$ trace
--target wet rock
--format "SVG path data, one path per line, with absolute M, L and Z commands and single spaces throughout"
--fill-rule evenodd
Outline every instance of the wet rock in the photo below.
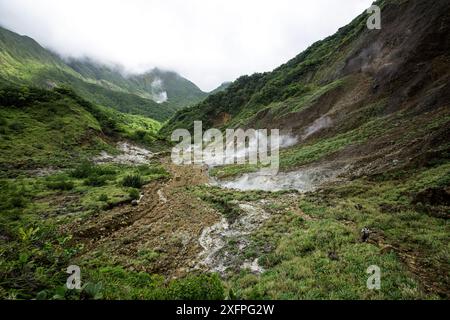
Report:
M 204 251 L 199 254 L 199 261 L 195 268 L 221 273 L 223 275 L 234 268 L 238 271 L 243 268 L 247 268 L 256 273 L 261 273 L 262 269 L 258 264 L 257 259 L 252 261 L 244 261 L 242 265 L 242 257 L 236 253 L 236 247 L 239 252 L 244 252 L 250 242 L 248 238 L 262 223 L 270 217 L 270 214 L 258 206 L 248 203 L 239 203 L 238 206 L 242 212 L 236 219 L 231 222 L 224 218 L 219 222 L 214 225 L 204 229 L 199 239 L 200 244 Z

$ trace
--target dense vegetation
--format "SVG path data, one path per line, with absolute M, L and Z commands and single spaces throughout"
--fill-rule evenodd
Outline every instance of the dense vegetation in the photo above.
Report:
M 146 117 L 122 114 L 110 109 L 97 106 L 81 98 L 70 89 L 66 88 L 57 88 L 52 91 L 27 87 L 9 87 L 0 88 L 0 112 L 1 116 L 0 131 L 0 148 L 3 152 L 0 157 L 0 167 L 5 168 L 33 168 L 37 166 L 63 166 L 88 157 L 103 150 L 111 150 L 108 140 L 115 137 L 122 137 L 148 144 L 155 141 L 159 123 Z
M 137 168 L 124 166 L 94 166 L 89 163 L 82 163 L 73 169 L 53 174 L 46 177 L 31 177 L 23 174 L 12 179 L 0 178 L 1 203 L 0 228 L 0 298 L 7 299 L 121 299 L 220 299 L 224 297 L 223 287 L 219 279 L 212 275 L 195 275 L 185 278 L 168 282 L 161 276 L 125 269 L 120 265 L 106 259 L 93 260 L 79 259 L 78 255 L 83 249 L 83 244 L 73 241 L 70 233 L 61 232 L 61 228 L 72 220 L 71 214 L 75 214 L 80 219 L 85 216 L 91 216 L 139 197 L 138 185 L 126 186 L 123 182 L 132 177 L 138 177 L 140 183 L 145 184 L 153 180 L 167 177 L 167 173 L 157 164 L 144 165 Z M 68 290 L 65 285 L 67 275 L 64 270 L 71 264 L 79 264 L 83 271 L 83 288 L 79 291 Z
M 141 75 L 128 75 L 118 67 L 111 67 L 103 65 L 87 59 L 81 60 L 69 60 L 69 66 L 86 78 L 96 82 L 95 83 L 104 87 L 126 92 L 130 93 L 145 99 L 153 99 L 152 93 L 154 93 L 155 89 L 166 92 L 168 97 L 167 103 L 161 104 L 161 109 L 167 109 L 167 114 L 171 115 L 178 110 L 188 106 L 196 104 L 205 98 L 207 94 L 203 92 L 193 83 L 174 72 L 160 70 L 156 68 Z M 155 82 L 160 82 L 161 88 L 155 88 Z M 169 117 L 165 115 L 166 119 Z
M 425 170 L 395 171 L 387 175 L 358 180 L 328 188 L 322 192 L 309 194 L 293 204 L 286 200 L 279 200 L 269 207 L 274 217 L 253 235 L 251 249 L 245 251 L 251 258 L 257 257 L 266 271 L 259 277 L 248 271 L 230 275 L 229 285 L 237 297 L 249 299 L 434 299 L 446 296 L 449 283 L 447 266 L 448 254 L 448 224 L 442 216 L 449 206 L 429 201 L 418 204 L 415 200 L 424 190 L 445 188 L 450 182 L 449 163 Z M 383 270 L 381 291 L 370 291 L 365 288 L 366 270 L 369 265 L 378 265 Z M 371 243 L 361 243 L 358 231 L 367 226 L 373 233 Z M 229 201 L 236 199 L 237 195 L 228 197 Z

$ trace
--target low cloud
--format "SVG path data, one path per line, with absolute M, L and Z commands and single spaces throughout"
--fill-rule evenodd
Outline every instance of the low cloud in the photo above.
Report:
M 81 57 L 86 56 L 109 63 L 120 64 L 129 72 L 143 72 L 154 67 L 176 71 L 193 81 L 206 91 L 212 90 L 223 82 L 233 80 L 241 75 L 271 70 L 299 53 L 312 43 L 333 33 L 369 7 L 373 0 L 245 0 L 188 0 L 131 0 L 127 1 L 113 0 L 0 0 L 0 24 L 14 31 L 32 37 L 43 45 L 66 57 Z

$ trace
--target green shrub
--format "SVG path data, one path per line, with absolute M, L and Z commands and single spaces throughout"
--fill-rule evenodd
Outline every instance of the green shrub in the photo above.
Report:
M 140 174 L 132 174 L 130 175 L 128 175 L 123 178 L 122 185 L 126 187 L 139 188 L 140 188 L 144 185 L 144 181 Z
M 93 171 L 92 164 L 89 162 L 85 161 L 80 164 L 71 172 L 71 176 L 75 178 L 82 179 L 87 178 L 91 175 Z
M 68 191 L 73 189 L 74 187 L 74 182 L 68 179 L 68 177 L 64 176 L 56 176 L 58 177 L 49 180 L 46 184 L 47 188 L 53 190 Z
M 44 102 L 48 102 L 55 99 L 56 95 L 51 91 L 42 89 L 25 87 L 18 87 L 11 86 L 0 89 L 0 105 L 4 106 L 17 107 L 23 107 L 34 103 L 37 101 Z
M 155 261 L 159 258 L 160 254 L 152 250 L 140 250 L 138 253 L 139 259 L 144 262 L 146 263 Z
M 109 199 L 108 195 L 105 194 L 101 194 L 98 199 L 98 200 L 103 202 L 107 202 Z
M 129 196 L 131 200 L 137 200 L 141 197 L 140 196 L 139 190 L 135 189 L 133 189 L 129 192 Z
M 86 186 L 99 187 L 106 185 L 108 178 L 107 176 L 102 176 L 94 175 L 90 177 L 89 177 L 83 181 Z
M 21 195 L 13 195 L 9 200 L 10 207 L 15 208 L 25 208 L 29 202 L 28 199 Z
M 174 280 L 169 284 L 168 291 L 168 299 L 175 300 L 224 300 L 224 288 L 219 278 L 216 274 L 210 275 L 203 274 L 198 276 L 191 276 L 181 279 Z

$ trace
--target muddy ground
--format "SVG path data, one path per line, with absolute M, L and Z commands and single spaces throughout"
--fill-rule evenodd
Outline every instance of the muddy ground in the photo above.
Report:
M 204 167 L 196 166 L 178 166 L 171 163 L 170 158 L 162 158 L 160 161 L 170 174 L 171 178 L 150 183 L 143 188 L 141 200 L 135 206 L 127 203 L 107 211 L 103 211 L 84 219 L 80 219 L 63 230 L 74 235 L 74 241 L 85 243 L 85 249 L 79 258 L 88 261 L 97 258 L 106 259 L 113 263 L 121 265 L 130 270 L 142 271 L 154 274 L 160 274 L 170 278 L 184 277 L 187 273 L 204 271 L 219 272 L 224 278 L 246 268 L 256 275 L 265 270 L 258 264 L 258 259 L 246 257 L 245 253 L 252 247 L 252 236 L 264 223 L 272 218 L 274 207 L 281 207 L 300 216 L 305 220 L 312 219 L 298 208 L 298 203 L 303 194 L 294 191 L 272 196 L 268 193 L 249 201 L 232 201 L 231 205 L 241 213 L 234 219 L 229 219 L 209 202 L 192 192 L 192 187 L 211 186 L 211 181 Z M 407 267 L 421 282 L 428 291 L 437 292 L 442 291 L 425 269 L 420 268 L 417 254 L 403 249 L 395 244 L 387 244 L 384 239 L 375 233 L 369 242 L 378 246 L 381 250 L 392 250 L 397 252 Z M 258 252 L 269 252 L 274 249 L 261 247 Z M 354 229 L 357 238 L 358 230 L 355 225 Z
M 276 199 L 263 199 L 255 201 L 239 201 L 234 204 L 241 213 L 235 220 L 228 220 L 210 204 L 193 195 L 188 188 L 209 184 L 210 180 L 204 167 L 196 166 L 178 166 L 171 163 L 170 159 L 164 158 L 162 162 L 171 175 L 170 179 L 163 181 L 157 181 L 145 186 L 142 191 L 142 198 L 136 206 L 125 204 L 107 211 L 99 212 L 86 219 L 79 219 L 64 231 L 74 233 L 74 241 L 81 241 L 86 247 L 80 259 L 95 258 L 100 253 L 131 270 L 162 274 L 169 277 L 181 277 L 192 271 L 209 271 L 218 272 L 225 276 L 227 270 L 249 269 L 255 273 L 261 273 L 263 270 L 255 259 L 247 259 L 235 254 L 236 248 L 242 253 L 249 244 L 251 235 L 263 223 L 270 218 L 270 206 L 275 202 L 289 203 L 295 201 L 296 193 L 288 194 Z
M 171 180 L 154 182 L 144 187 L 142 193 L 143 197 L 137 206 L 125 205 L 98 214 L 91 217 L 86 221 L 80 221 L 71 226 L 76 238 L 84 242 L 86 246 L 86 257 L 94 255 L 98 252 L 104 252 L 115 260 L 131 269 L 138 268 L 143 271 L 173 276 L 182 276 L 189 267 L 193 267 L 197 257 L 202 249 L 198 240 L 204 228 L 212 225 L 220 220 L 220 215 L 212 209 L 206 206 L 198 199 L 193 198 L 183 191 L 185 186 L 193 186 L 206 183 L 208 178 L 199 167 L 177 167 L 163 160 L 166 167 L 172 176 Z M 135 258 L 150 253 L 158 258 L 147 263 L 132 263 Z

